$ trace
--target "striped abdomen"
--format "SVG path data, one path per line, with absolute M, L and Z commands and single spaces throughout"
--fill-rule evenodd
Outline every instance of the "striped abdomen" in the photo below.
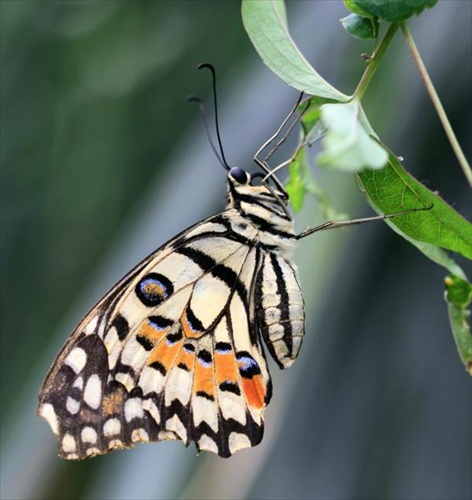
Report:
M 294 362 L 300 349 L 304 333 L 304 303 L 294 264 L 278 253 L 268 252 L 263 254 L 263 259 L 256 282 L 255 297 L 256 316 L 261 333 L 272 356 L 281 368 L 287 368 Z

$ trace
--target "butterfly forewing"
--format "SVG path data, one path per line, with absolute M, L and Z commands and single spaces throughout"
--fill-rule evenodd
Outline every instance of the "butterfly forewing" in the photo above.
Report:
M 263 434 L 263 412 L 271 397 L 270 376 L 261 343 L 261 333 L 273 357 L 281 367 L 288 367 L 297 356 L 303 333 L 303 302 L 291 256 L 295 240 L 292 221 L 280 206 L 280 200 L 266 187 L 239 183 L 229 175 L 228 179 L 229 205 L 225 211 L 186 230 L 147 258 L 118 283 L 94 308 L 74 332 L 51 369 L 41 391 L 38 413 L 48 421 L 59 440 L 59 455 L 65 458 L 73 459 L 102 454 L 116 448 L 129 447 L 138 442 L 178 439 L 187 445 L 194 440 L 198 450 L 211 451 L 227 458 L 238 450 L 259 444 Z

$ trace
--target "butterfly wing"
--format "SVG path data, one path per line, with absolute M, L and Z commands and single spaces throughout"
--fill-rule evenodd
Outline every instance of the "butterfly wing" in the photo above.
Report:
M 97 304 L 73 333 L 51 369 L 41 391 L 38 414 L 46 419 L 59 439 L 59 455 L 65 458 L 78 459 L 105 453 L 115 448 L 131 447 L 135 442 L 180 439 L 187 445 L 194 440 L 198 449 L 212 451 L 226 458 L 237 450 L 260 443 L 263 431 L 263 411 L 271 396 L 270 376 L 256 330 L 254 315 L 254 282 L 262 259 L 260 248 L 232 234 L 231 225 L 224 212 L 192 227 L 152 254 L 127 275 Z

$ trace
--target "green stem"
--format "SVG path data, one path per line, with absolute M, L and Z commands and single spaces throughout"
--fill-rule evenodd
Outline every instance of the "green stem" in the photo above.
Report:
M 384 54 L 399 26 L 396 22 L 390 25 L 383 38 L 372 55 L 370 59 L 367 67 L 363 74 L 355 91 L 352 97 L 361 100 L 366 90 L 382 59 Z
M 416 64 L 441 122 L 449 141 L 461 167 L 470 185 L 472 186 L 472 171 L 455 135 L 438 95 L 431 80 L 419 53 L 410 31 L 406 23 L 402 21 L 401 28 L 412 57 Z

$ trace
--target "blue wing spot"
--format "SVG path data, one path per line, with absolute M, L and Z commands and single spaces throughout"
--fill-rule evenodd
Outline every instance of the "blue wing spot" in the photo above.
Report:
M 149 317 L 148 318 L 148 324 L 156 330 L 160 331 L 164 331 L 168 328 L 172 326 L 175 322 L 171 320 L 162 316 L 151 316 Z
M 207 368 L 211 366 L 212 362 L 212 357 L 210 352 L 206 350 L 202 350 L 198 352 L 197 357 L 200 362 L 203 366 Z
M 195 352 L 195 348 L 193 344 L 187 343 L 183 345 L 183 349 L 184 349 L 186 353 L 190 353 Z
M 250 378 L 261 373 L 259 365 L 249 353 L 245 351 L 240 351 L 236 356 L 241 376 L 246 378 Z
M 170 346 L 174 345 L 176 343 L 182 339 L 182 333 L 179 331 L 175 332 L 177 333 L 170 333 L 166 336 L 167 344 Z
M 217 342 L 215 346 L 215 349 L 218 354 L 226 354 L 230 353 L 232 349 L 231 344 L 230 344 L 226 342 Z
M 200 334 L 204 331 L 204 327 L 200 320 L 196 317 L 189 305 L 185 311 L 182 325 L 187 336 L 192 337 Z

